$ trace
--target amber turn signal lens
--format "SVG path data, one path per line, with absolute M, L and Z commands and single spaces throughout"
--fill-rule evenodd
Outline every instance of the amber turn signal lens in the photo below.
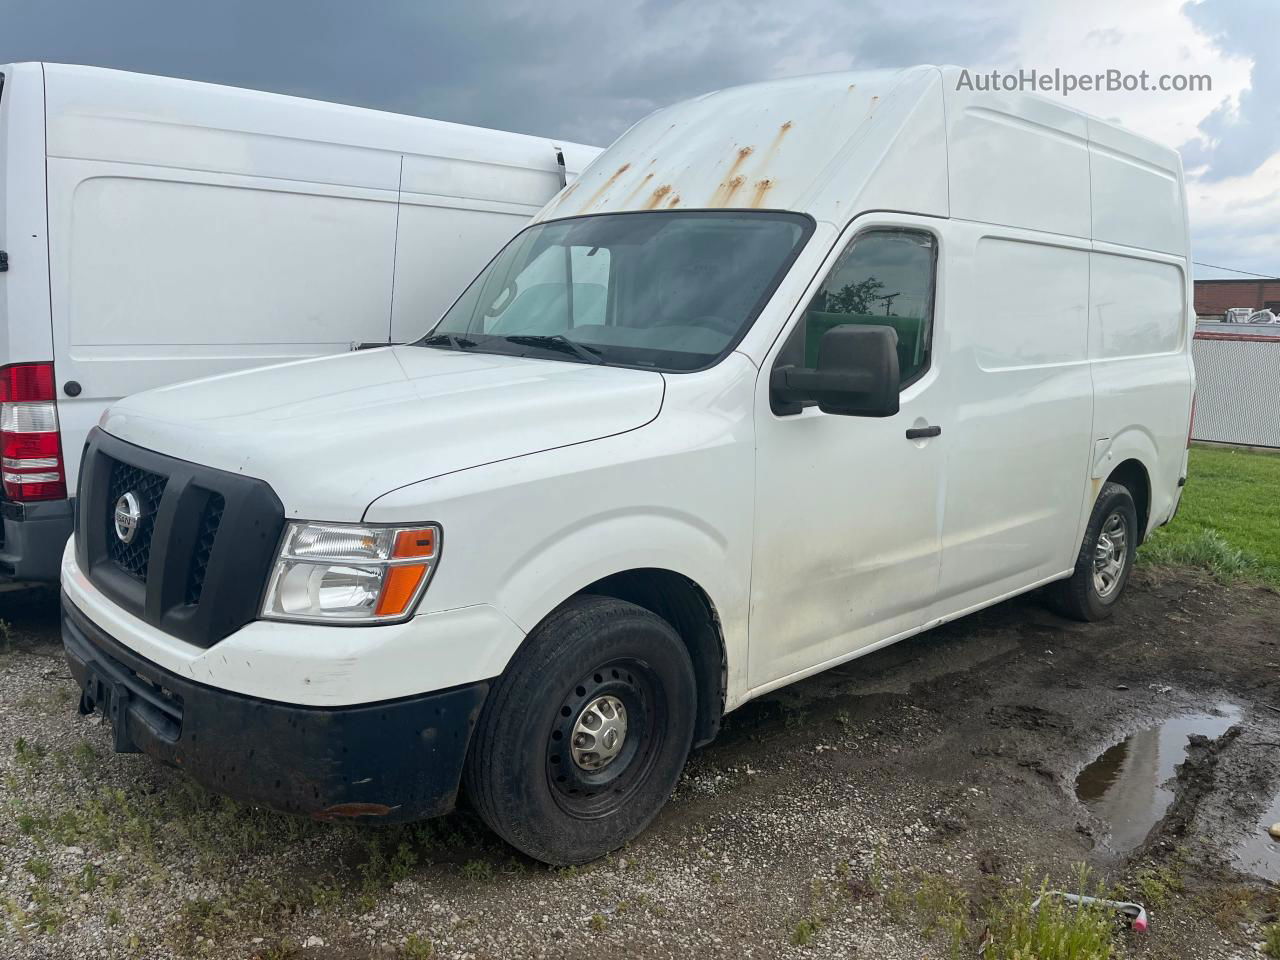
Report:
M 407 530 L 397 533 L 392 556 L 396 559 L 425 558 L 433 557 L 435 552 L 435 530 L 431 528 L 426 528 L 419 530 Z
M 381 594 L 375 611 L 377 616 L 392 616 L 404 613 L 414 598 L 417 589 L 427 571 L 427 564 L 410 564 L 391 567 L 387 569 Z

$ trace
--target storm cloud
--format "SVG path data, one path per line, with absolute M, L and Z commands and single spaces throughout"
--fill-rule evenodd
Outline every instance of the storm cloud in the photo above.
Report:
M 1280 32 L 1280 5 L 1274 0 L 1081 0 L 1048 4 L 995 0 L 966 5 L 944 0 L 799 0 L 768 4 L 743 0 L 583 0 L 444 3 L 427 0 L 229 0 L 199 4 L 169 0 L 0 0 L 0 61 L 46 60 L 82 63 L 260 89 L 600 145 L 607 144 L 643 115 L 672 102 L 733 84 L 823 71 L 943 63 L 1010 71 L 1033 68 L 1217 71 L 1213 95 L 1078 99 L 1075 104 L 1181 146 L 1188 170 L 1197 258 L 1265 273 L 1280 270 L 1277 188 L 1280 184 L 1280 60 L 1268 46 Z
M 1182 9 L 1192 22 L 1225 53 L 1249 58 L 1252 62 L 1250 87 L 1240 94 L 1237 104 L 1226 100 L 1199 124 L 1200 137 L 1183 146 L 1184 160 L 1189 167 L 1204 167 L 1201 178 L 1208 181 L 1251 174 L 1262 166 L 1280 147 L 1280 60 L 1275 51 L 1276 38 L 1280 36 L 1280 5 L 1273 0 L 1204 0 L 1188 4 Z
M 993 7 L 979 14 L 950 3 L 925 3 L 907 13 L 899 2 L 807 0 L 765 5 L 726 0 L 691 3 L 648 0 L 602 4 L 585 2 L 444 4 L 402 0 L 355 4 L 341 0 L 225 0 L 213 5 L 137 0 L 0 0 L 0 62 L 29 59 L 75 62 L 260 89 L 604 145 L 653 109 L 709 90 L 758 79 L 835 69 L 965 61 L 977 50 L 1000 55 L 1010 43 L 1009 19 Z

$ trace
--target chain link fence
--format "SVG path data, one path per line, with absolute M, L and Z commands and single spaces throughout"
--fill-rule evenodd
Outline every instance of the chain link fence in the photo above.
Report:
M 1200 329 L 1196 333 L 1192 349 L 1197 381 L 1197 396 L 1193 435 L 1195 440 L 1280 448 L 1280 336 L 1232 331 L 1217 332 Z

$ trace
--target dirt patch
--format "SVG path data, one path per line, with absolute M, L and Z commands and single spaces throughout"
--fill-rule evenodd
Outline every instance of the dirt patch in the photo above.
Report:
M 1145 570 L 1112 620 L 1097 625 L 1068 624 L 1028 597 L 1001 605 L 755 701 L 728 717 L 722 737 L 694 756 L 670 806 L 631 847 L 582 870 L 551 871 L 512 854 L 466 812 L 402 828 L 316 824 L 228 803 L 141 757 L 114 755 L 102 723 L 75 715 L 74 687 L 59 656 L 54 598 L 0 598 L 13 641 L 0 656 L 0 772 L 5 815 L 0 822 L 0 899 L 5 901 L 0 957 L 132 956 L 461 957 L 776 957 L 822 955 L 898 958 L 947 955 L 953 936 L 975 957 L 985 910 L 1002 909 L 1011 891 L 1075 884 L 1081 863 L 1097 882 L 1151 909 L 1150 934 L 1116 933 L 1121 955 L 1170 958 L 1251 956 L 1263 922 L 1280 907 L 1275 887 L 1239 858 L 1280 788 L 1280 671 L 1271 668 L 1280 631 L 1280 597 L 1267 589 L 1223 587 L 1204 578 Z M 1224 702 L 1240 711 L 1229 733 L 1188 742 L 1168 788 L 1173 799 L 1136 853 L 1117 853 L 1108 842 L 1110 826 L 1075 796 L 1080 771 L 1115 743 L 1173 717 L 1204 712 Z

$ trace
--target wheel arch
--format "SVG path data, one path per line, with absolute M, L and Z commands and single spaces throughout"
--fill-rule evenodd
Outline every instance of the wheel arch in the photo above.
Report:
M 666 568 L 644 567 L 614 572 L 585 585 L 562 600 L 529 632 L 531 636 L 545 620 L 577 597 L 592 595 L 609 597 L 635 604 L 664 619 L 674 628 L 686 646 L 693 665 L 698 699 L 693 743 L 695 747 L 705 745 L 717 735 L 725 708 L 728 677 L 728 658 L 723 628 L 714 603 L 705 589 L 688 576 Z
M 1151 483 L 1149 471 L 1143 462 L 1135 457 L 1130 457 L 1116 466 L 1107 476 L 1106 481 L 1119 484 L 1127 488 L 1134 501 L 1139 523 L 1139 546 L 1145 538 L 1150 520 L 1151 502 Z

